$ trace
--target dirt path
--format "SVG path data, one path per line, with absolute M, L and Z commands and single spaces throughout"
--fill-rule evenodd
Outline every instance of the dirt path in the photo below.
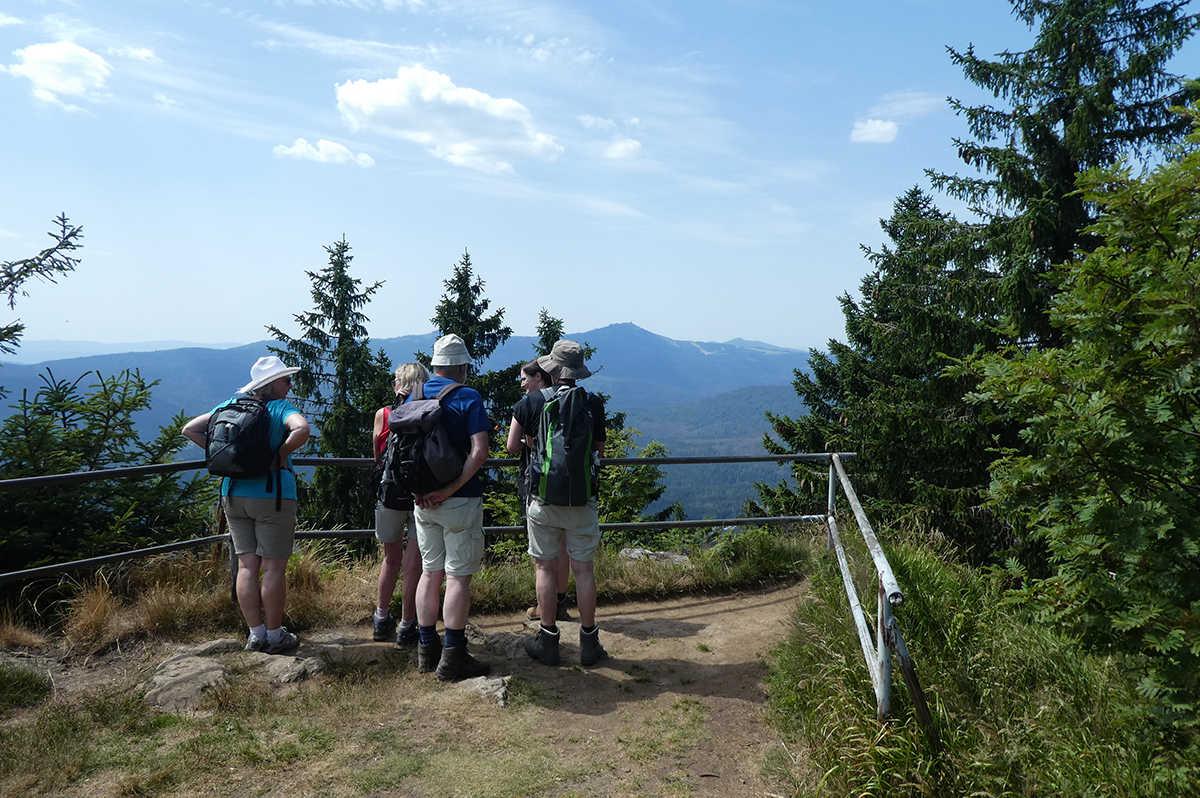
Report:
M 779 745 L 778 737 L 765 720 L 764 656 L 784 635 L 803 586 L 791 586 L 767 591 L 718 597 L 694 596 L 652 603 L 637 602 L 601 608 L 598 614 L 608 658 L 592 669 L 543 667 L 520 652 L 494 667 L 530 681 L 557 698 L 545 707 L 540 730 L 554 736 L 564 756 L 612 764 L 611 768 L 597 770 L 583 782 L 555 794 L 743 796 L 768 795 L 772 788 L 760 771 L 768 748 Z M 478 628 L 492 636 L 511 632 L 525 620 L 522 616 L 477 618 Z M 561 623 L 563 665 L 578 663 L 578 624 Z
M 554 798 L 672 796 L 767 796 L 787 792 L 762 774 L 764 758 L 781 743 L 765 717 L 765 654 L 786 635 L 794 607 L 804 592 L 804 584 L 724 596 L 700 596 L 602 606 L 597 614 L 608 658 L 588 670 L 578 665 L 578 623 L 560 621 L 562 665 L 550 669 L 528 658 L 522 647 L 532 625 L 522 614 L 473 617 L 472 651 L 493 665 L 492 676 L 511 676 L 507 707 L 410 669 L 343 698 L 322 674 L 304 682 L 266 688 L 277 693 L 278 708 L 292 719 L 265 718 L 254 727 L 263 751 L 276 750 L 301 728 L 316 728 L 331 741 L 323 753 L 300 757 L 284 768 L 261 769 L 234 762 L 194 761 L 189 777 L 166 792 L 171 795 L 342 796 L 546 796 Z M 136 689 L 174 647 L 155 644 L 139 650 L 117 651 L 83 662 L 51 662 L 51 674 L 61 697 L 97 689 Z M 367 625 L 306 633 L 298 656 L 315 656 L 322 638 L 341 640 L 345 656 L 374 661 L 394 651 L 390 645 L 370 642 Z M 127 774 L 107 769 L 59 793 L 80 798 L 131 794 Z M 221 659 L 232 668 L 255 656 L 237 652 Z M 425 764 L 402 773 L 413 757 Z M 305 696 L 325 695 L 315 706 Z M 16 794 L 0 783 L 0 795 Z

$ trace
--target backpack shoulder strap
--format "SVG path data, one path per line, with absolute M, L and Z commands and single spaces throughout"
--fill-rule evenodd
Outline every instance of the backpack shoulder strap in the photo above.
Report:
M 456 390 L 466 386 L 461 383 L 454 382 L 442 388 L 435 398 L 440 404 L 451 393 Z

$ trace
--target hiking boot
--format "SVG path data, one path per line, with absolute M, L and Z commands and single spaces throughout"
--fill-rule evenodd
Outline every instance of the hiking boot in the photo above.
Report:
M 397 632 L 395 644 L 402 649 L 410 649 L 418 645 L 420 640 L 419 627 L 414 623 L 406 629 L 401 629 Z
M 286 627 L 281 627 L 282 635 L 278 641 L 273 643 L 268 642 L 264 653 L 275 655 L 288 653 L 299 647 L 299 641 L 297 636 L 286 629 Z
M 386 617 L 381 620 L 378 616 L 374 616 L 373 641 L 380 642 L 390 639 L 396 629 L 396 620 L 389 612 Z
M 533 658 L 548 666 L 558 666 L 560 661 L 559 650 L 560 635 L 557 631 L 551 632 L 542 626 L 535 636 L 526 638 L 524 642 L 525 651 Z
M 590 666 L 607 656 L 607 653 L 601 644 L 598 635 L 599 630 L 598 625 L 590 634 L 580 629 L 580 655 L 581 665 L 585 666 Z
M 570 615 L 565 602 L 558 602 L 556 612 L 556 621 L 574 622 L 576 619 Z M 536 604 L 527 609 L 526 616 L 529 620 L 537 621 L 540 620 L 540 614 L 538 606 Z
M 418 635 L 418 672 L 423 673 L 428 673 L 433 672 L 438 668 L 443 650 L 442 642 L 440 637 L 435 637 L 433 642 L 428 645 L 420 644 Z
M 252 652 L 265 653 L 268 645 L 266 638 L 261 638 L 253 636 L 249 636 L 246 644 L 244 650 L 248 652 Z
M 442 681 L 457 681 L 487 675 L 490 671 L 490 664 L 477 660 L 469 654 L 466 644 L 449 648 L 444 648 L 439 662 L 436 669 L 436 677 Z

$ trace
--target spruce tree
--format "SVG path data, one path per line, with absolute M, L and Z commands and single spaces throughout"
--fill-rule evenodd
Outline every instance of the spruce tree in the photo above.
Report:
M 518 376 L 521 362 L 498 371 L 484 371 L 483 366 L 487 359 L 513 335 L 512 329 L 504 324 L 504 308 L 489 313 L 491 301 L 484 296 L 485 282 L 475 274 L 468 252 L 464 251 L 463 257 L 454 267 L 451 278 L 443 282 L 446 290 L 435 309 L 435 314 L 431 321 L 439 337 L 451 333 L 459 335 L 463 340 L 472 358 L 472 372 L 468 383 L 481 394 L 490 417 L 496 424 L 511 418 L 511 410 L 520 396 Z M 420 351 L 414 357 L 427 366 L 430 362 L 430 356 Z
M 562 338 L 564 331 L 564 324 L 563 319 L 551 316 L 546 309 L 542 308 L 539 312 L 538 323 L 536 329 L 537 340 L 534 345 L 535 358 L 550 354 L 553 344 Z M 585 351 L 585 358 L 590 357 L 592 350 L 588 347 Z
M 1135 0 L 1013 0 L 1014 14 L 1038 33 L 1032 48 L 1022 52 L 1002 52 L 994 61 L 979 57 L 971 46 L 963 53 L 950 48 L 951 57 L 971 82 L 988 90 L 1005 106 L 968 106 L 954 99 L 950 105 L 966 119 L 971 139 L 953 141 L 962 160 L 983 174 L 977 178 L 928 172 L 934 187 L 970 204 L 979 221 L 960 227 L 962 250 L 986 262 L 1000 305 L 1000 322 L 1012 338 L 1028 346 L 1060 346 L 1063 338 L 1049 319 L 1053 267 L 1097 246 L 1084 229 L 1095 221 L 1095 208 L 1076 191 L 1076 176 L 1087 169 L 1112 165 L 1124 158 L 1155 159 L 1188 133 L 1188 121 L 1173 110 L 1200 96 L 1196 86 L 1167 71 L 1166 64 L 1200 24 L 1200 15 L 1183 14 L 1184 1 L 1142 3 Z
M 978 456 L 1002 430 L 982 423 L 978 412 L 961 398 L 975 384 L 969 379 L 951 380 L 940 375 L 951 357 L 967 357 L 978 347 L 990 349 L 998 345 L 997 335 L 979 317 L 992 315 L 991 300 L 973 264 L 956 261 L 952 216 L 937 209 L 929 196 L 915 187 L 896 202 L 892 217 L 881 224 L 891 243 L 866 254 L 876 269 L 862 281 L 862 300 L 841 296 L 848 343 L 831 341 L 829 352 L 811 351 L 808 373 L 798 372 L 793 384 L 809 412 L 795 419 L 767 413 L 776 439 L 766 435 L 765 446 L 771 453 L 837 451 L 858 453 L 852 469 L 857 490 L 872 500 L 876 512 L 894 513 L 917 510 L 923 522 L 966 548 L 993 549 L 1004 529 L 987 525 L 981 509 L 987 462 Z M 773 514 L 804 514 L 819 510 L 826 501 L 828 469 L 798 465 L 792 469 L 799 487 L 759 485 L 760 501 Z M 750 502 L 747 512 L 761 515 L 766 508 Z
M 322 457 L 373 457 L 370 439 L 374 412 L 379 408 L 392 402 L 390 361 L 381 351 L 373 354 L 365 325 L 369 320 L 362 310 L 383 283 L 362 287 L 362 281 L 350 275 L 350 247 L 344 238 L 325 249 L 329 256 L 328 266 L 318 272 L 306 272 L 312 284 L 313 310 L 293 316 L 302 333 L 295 339 L 273 325 L 266 328 L 282 346 L 269 349 L 300 370 L 292 379 L 295 401 L 316 432 L 309 447 Z M 374 498 L 368 489 L 368 473 L 362 469 L 334 467 L 317 469 L 311 485 L 302 492 L 302 515 L 315 522 L 361 529 L 373 523 Z
M 870 489 L 862 493 L 882 508 L 916 510 L 939 532 L 984 557 L 1004 545 L 1006 523 L 984 506 L 994 448 L 1013 444 L 1016 426 L 995 420 L 985 425 L 963 396 L 972 386 L 971 378 L 944 374 L 951 363 L 1012 344 L 1030 348 L 1058 347 L 1064 340 L 1048 313 L 1054 290 L 1052 268 L 1097 245 L 1084 229 L 1093 219 L 1093 206 L 1074 193 L 1077 172 L 1128 157 L 1152 158 L 1185 133 L 1187 124 L 1170 110 L 1196 90 L 1166 70 L 1166 63 L 1197 26 L 1197 16 L 1184 14 L 1182 2 L 1139 3 L 1132 0 L 1012 0 L 1016 15 L 1038 32 L 1031 49 L 1000 54 L 994 62 L 978 57 L 972 48 L 950 54 L 971 81 L 991 91 L 1003 105 L 971 107 L 950 101 L 967 122 L 972 139 L 954 141 L 962 159 L 982 174 L 974 177 L 929 173 L 934 187 L 968 204 L 974 218 L 964 221 L 938 210 L 919 192 L 909 192 L 883 226 L 893 246 L 867 253 L 876 270 L 861 283 L 862 303 L 842 297 L 848 344 L 831 341 L 828 353 L 811 351 L 811 376 L 797 372 L 795 387 L 811 413 L 805 418 L 770 417 L 777 439 L 766 439 L 770 451 L 857 450 L 862 454 L 853 468 Z M 825 476 L 797 466 L 798 485 L 760 486 L 760 501 L 771 512 L 809 512 L 824 505 Z
M 15 309 L 17 296 L 28 296 L 24 286 L 27 281 L 35 277 L 53 283 L 56 277 L 73 271 L 80 260 L 71 254 L 82 246 L 82 228 L 70 224 L 68 218 L 63 214 L 54 220 L 58 229 L 49 233 L 53 241 L 52 245 L 32 257 L 0 263 L 0 294 L 3 294 L 10 309 Z M 17 320 L 0 327 L 0 353 L 12 354 L 16 351 L 25 326 Z M 0 399 L 6 394 L 0 387 Z

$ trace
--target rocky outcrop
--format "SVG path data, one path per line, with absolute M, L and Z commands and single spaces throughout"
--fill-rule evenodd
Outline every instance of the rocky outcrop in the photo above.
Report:
M 316 633 L 305 637 L 295 656 L 282 656 L 243 651 L 242 644 L 234 638 L 224 638 L 176 648 L 174 653 L 158 665 L 148 682 L 144 684 L 146 703 L 169 712 L 187 712 L 196 710 L 208 693 L 227 684 L 230 666 L 252 673 L 259 672 L 273 685 L 282 686 L 306 681 L 333 665 L 353 662 L 368 666 L 379 664 L 390 647 L 366 642 L 362 637 L 338 633 Z M 495 701 L 502 707 L 507 701 L 509 676 L 473 678 L 459 683 L 455 687 Z M 506 652 L 520 645 L 518 636 L 512 634 L 512 639 L 491 639 L 499 636 L 485 636 L 472 626 L 468 634 L 473 643 Z

